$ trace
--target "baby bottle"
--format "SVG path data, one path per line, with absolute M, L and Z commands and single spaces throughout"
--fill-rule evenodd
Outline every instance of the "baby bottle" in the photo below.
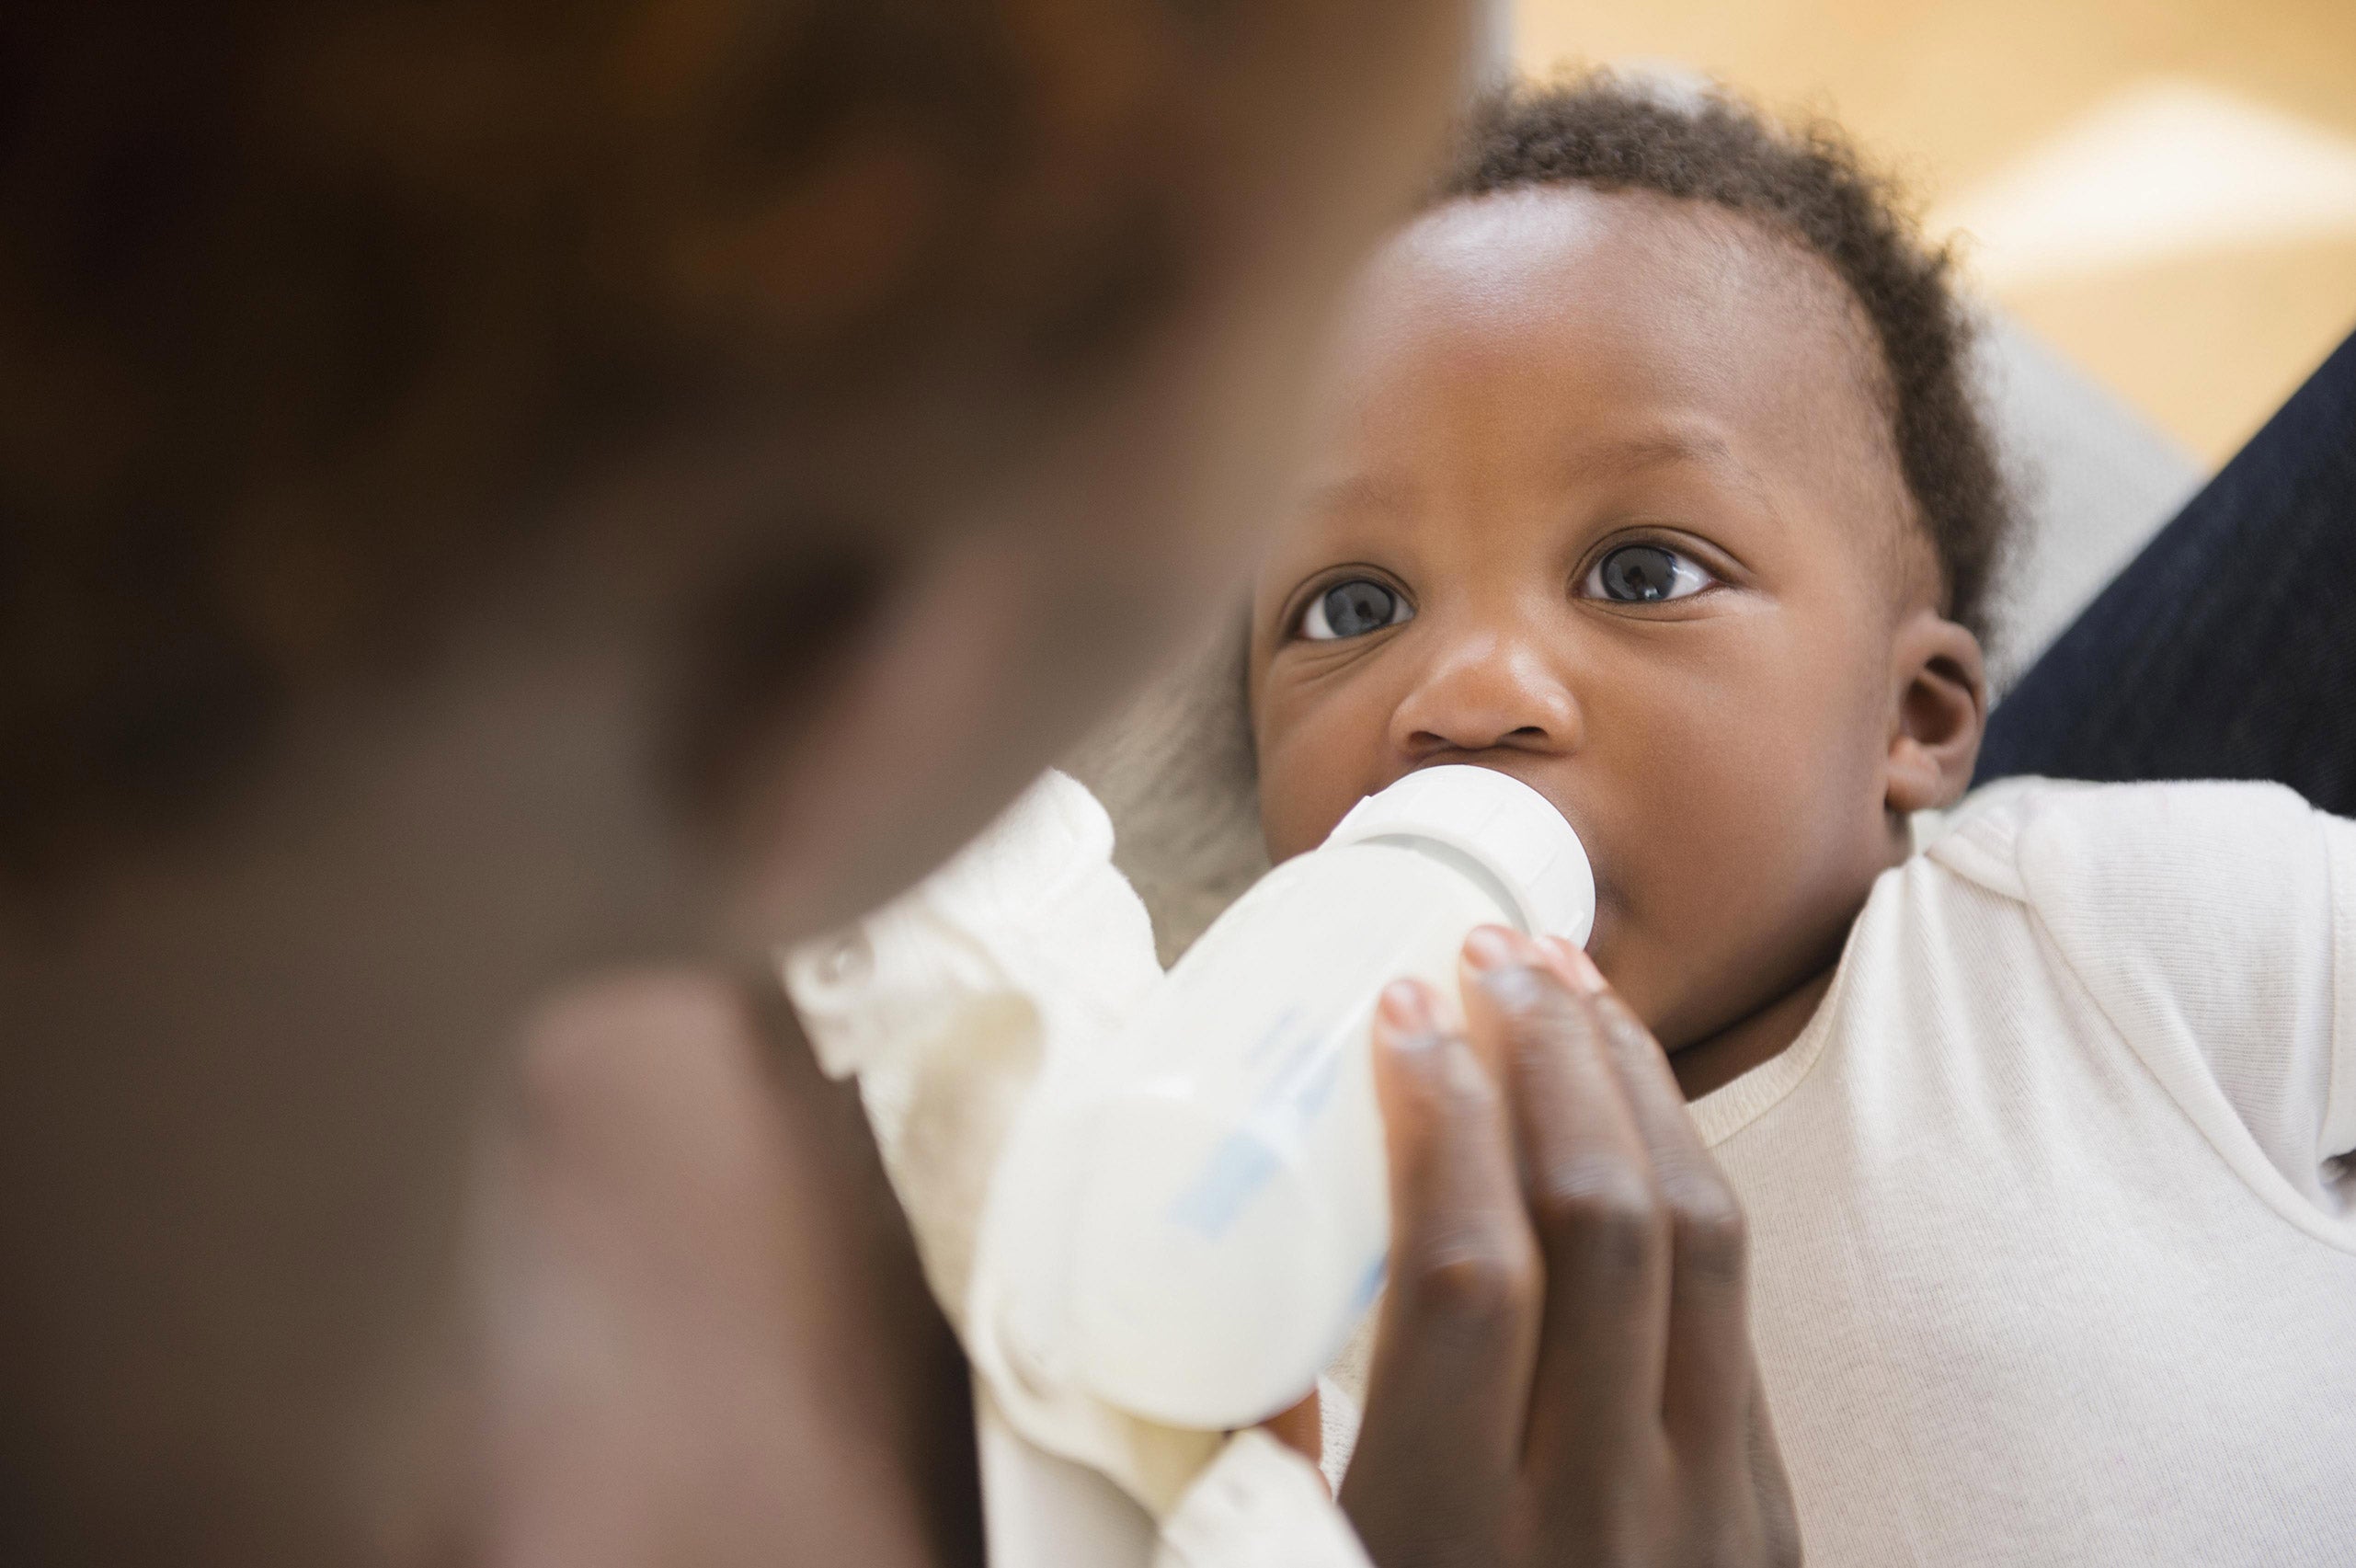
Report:
M 1453 994 L 1460 943 L 1474 926 L 1492 922 L 1584 944 L 1593 924 L 1594 887 L 1585 852 L 1560 813 L 1532 788 L 1495 770 L 1455 765 L 1424 769 L 1359 802 L 1318 849 L 1277 866 L 1232 906 L 1160 981 L 1040 1132 L 1058 1145 L 1052 1201 L 1063 1231 L 1012 1294 L 1001 1330 L 1099 1400 L 1161 1424 L 1215 1429 L 1252 1425 L 1301 1399 L 1353 1332 L 1384 1279 L 1390 1226 L 1383 1132 L 1371 1074 L 1370 1016 L 1383 985 L 1416 976 Z

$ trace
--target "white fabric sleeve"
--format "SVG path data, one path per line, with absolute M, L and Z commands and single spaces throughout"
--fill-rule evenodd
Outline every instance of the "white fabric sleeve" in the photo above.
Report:
M 1370 1568 L 1369 1561 L 1345 1517 L 1334 1505 L 1316 1465 L 1256 1427 L 1236 1433 L 1165 1520 L 1152 1568 Z
M 2017 869 L 2025 895 L 2069 967 L 2197 1123 L 2206 1122 L 2219 1095 L 2264 1159 L 2305 1205 L 2335 1222 L 2356 1217 L 2356 1173 L 2341 1157 L 2356 1145 L 2356 825 L 2315 811 L 2292 791 L 2270 784 L 2218 784 L 2039 787 L 2017 797 Z
M 1113 828 L 1101 805 L 1073 779 L 1050 772 L 950 864 L 848 933 L 797 947 L 782 959 L 787 990 L 828 1072 L 856 1075 L 888 1176 L 908 1213 L 929 1282 L 972 1358 L 989 1556 L 1001 1568 L 1367 1568 L 1363 1552 L 1314 1465 L 1256 1430 L 1236 1435 L 1156 1425 L 1102 1403 L 1081 1389 L 1014 1376 L 983 1312 L 968 1311 L 994 1274 L 985 1230 L 1001 1197 L 1011 1131 L 1046 1081 L 1100 1043 L 1161 976 L 1147 910 L 1112 861 Z

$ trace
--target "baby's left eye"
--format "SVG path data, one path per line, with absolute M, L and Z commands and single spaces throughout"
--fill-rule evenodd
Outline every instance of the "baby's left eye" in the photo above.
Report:
M 1582 585 L 1582 591 L 1591 597 L 1624 603 L 1650 603 L 1687 597 L 1712 585 L 1717 579 L 1706 569 L 1673 549 L 1655 544 L 1633 544 L 1618 546 L 1598 560 Z

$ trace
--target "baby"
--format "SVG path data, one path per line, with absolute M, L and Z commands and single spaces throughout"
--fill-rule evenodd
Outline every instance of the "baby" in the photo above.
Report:
M 2270 786 L 2009 784 L 1971 798 L 1915 853 L 1917 814 L 1957 806 L 1970 783 L 1987 707 L 1981 635 L 2007 509 L 1986 434 L 1966 392 L 1967 334 L 1944 273 L 1836 142 L 1783 134 L 1725 101 L 1675 101 L 1599 79 L 1513 97 L 1487 112 L 1438 200 L 1375 258 L 1339 334 L 1303 500 L 1274 540 L 1253 599 L 1249 687 L 1264 833 L 1276 859 L 1314 846 L 1355 800 L 1420 766 L 1469 761 L 1512 773 L 1556 803 L 1591 853 L 1600 896 L 1592 957 L 1657 1037 L 1751 1223 L 1754 1336 L 1811 1559 L 1826 1562 L 2345 1562 L 2356 1550 L 2356 830 Z

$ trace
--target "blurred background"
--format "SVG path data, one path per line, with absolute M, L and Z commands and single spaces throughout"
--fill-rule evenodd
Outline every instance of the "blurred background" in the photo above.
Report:
M 1961 230 L 1977 287 L 2207 470 L 2229 455 L 2356 322 L 2356 0 L 1500 0 L 1495 28 L 1525 72 L 1591 61 L 1697 71 L 1739 85 L 1778 108 L 1824 110 L 1843 122 L 1929 204 L 1933 232 Z

